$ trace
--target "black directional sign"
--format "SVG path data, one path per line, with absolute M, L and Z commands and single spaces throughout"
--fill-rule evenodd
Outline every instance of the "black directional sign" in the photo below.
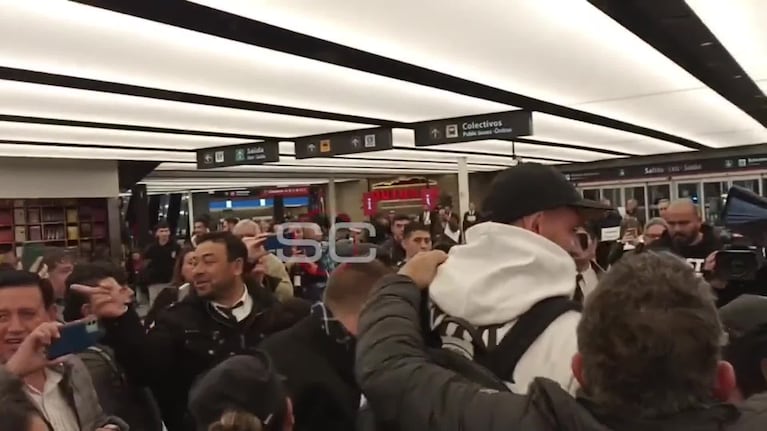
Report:
M 391 149 L 393 148 L 392 130 L 385 128 L 376 128 L 305 137 L 295 139 L 295 159 L 300 159 L 320 157 L 331 157 L 337 155 L 353 154 Z
M 243 165 L 256 165 L 266 163 L 279 161 L 279 143 L 276 141 L 265 141 L 263 142 L 251 143 L 228 146 L 201 149 L 196 151 L 197 163 L 197 169 L 205 169 Z
M 415 146 L 424 146 L 494 139 L 508 139 L 532 134 L 532 115 L 531 111 L 518 110 L 514 111 L 452 118 L 425 122 L 415 126 Z

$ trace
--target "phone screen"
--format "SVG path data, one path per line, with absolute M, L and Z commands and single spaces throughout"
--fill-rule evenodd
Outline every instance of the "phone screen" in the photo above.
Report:
M 264 245 L 265 250 L 272 252 L 278 250 L 281 246 L 279 239 L 276 235 L 271 235 L 265 240 Z
M 65 324 L 59 328 L 60 338 L 49 346 L 47 353 L 48 359 L 54 359 L 62 356 L 81 352 L 96 344 L 100 340 L 103 335 L 103 331 L 96 319 L 80 321 Z

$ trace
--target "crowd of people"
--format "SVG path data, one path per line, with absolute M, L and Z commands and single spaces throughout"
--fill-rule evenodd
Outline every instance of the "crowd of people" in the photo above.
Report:
M 426 209 L 418 216 L 375 216 L 376 236 L 353 230 L 330 236 L 330 223 L 317 218 L 315 227 L 283 225 L 263 226 L 251 220 L 228 220 L 221 231 L 211 231 L 209 221 L 201 217 L 188 243 L 179 245 L 164 222 L 155 226 L 155 242 L 143 252 L 146 263 L 139 278 L 111 262 L 80 262 L 64 253 L 50 253 L 34 271 L 5 264 L 0 273 L 0 431 L 11 431 L 404 430 L 754 430 L 767 428 L 767 303 L 764 270 L 753 280 L 726 280 L 716 266 L 724 235 L 701 221 L 699 209 L 689 200 L 663 202 L 660 217 L 644 221 L 631 208 L 622 216 L 605 203 L 584 200 L 569 181 L 552 167 L 525 162 L 498 174 L 478 210 L 472 205 L 462 220 L 448 208 Z M 603 231 L 612 225 L 621 227 L 620 241 L 602 241 Z M 274 243 L 276 232 L 280 238 L 315 240 L 316 246 Z M 143 311 L 135 298 L 145 286 L 151 307 Z M 76 339 L 94 342 L 72 346 L 72 328 L 89 328 Z M 52 356 L 66 340 L 73 354 Z

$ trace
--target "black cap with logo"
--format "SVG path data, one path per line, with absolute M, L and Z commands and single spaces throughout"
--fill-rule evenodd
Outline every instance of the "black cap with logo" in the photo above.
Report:
M 521 163 L 499 173 L 492 182 L 489 192 L 482 205 L 481 214 L 482 221 L 489 221 L 506 224 L 515 222 L 524 217 L 542 211 L 565 207 L 569 207 L 580 210 L 593 210 L 606 211 L 612 208 L 599 202 L 584 199 L 576 189 L 574 185 L 560 172 L 553 167 L 536 163 Z

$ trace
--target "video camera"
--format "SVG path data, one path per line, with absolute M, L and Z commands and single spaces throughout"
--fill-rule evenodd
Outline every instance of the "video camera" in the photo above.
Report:
M 767 261 L 767 252 L 765 248 L 767 236 L 767 199 L 756 194 L 745 188 L 734 186 L 729 190 L 725 205 L 722 212 L 721 219 L 731 234 L 724 238 L 725 246 L 716 256 L 716 273 L 719 278 L 730 281 L 754 281 Z

